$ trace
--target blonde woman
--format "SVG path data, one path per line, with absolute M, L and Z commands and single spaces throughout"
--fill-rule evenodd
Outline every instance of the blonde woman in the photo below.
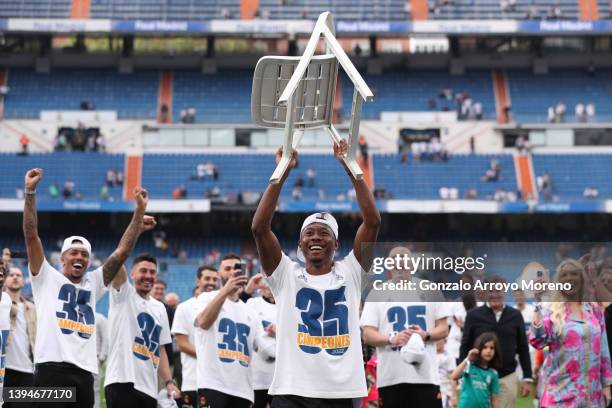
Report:
M 541 407 L 582 407 L 605 408 L 611 401 L 610 386 L 612 382 L 612 371 L 605 327 L 603 312 L 595 303 L 586 302 L 588 292 L 586 274 L 582 265 L 576 260 L 569 259 L 561 262 L 553 279 L 557 283 L 571 283 L 571 289 L 554 293 L 551 301 L 543 311 L 537 306 L 532 325 L 530 342 L 537 350 L 549 346 L 548 355 L 543 365 Z

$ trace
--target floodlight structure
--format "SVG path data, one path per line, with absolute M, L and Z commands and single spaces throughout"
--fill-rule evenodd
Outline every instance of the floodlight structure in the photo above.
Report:
M 270 179 L 271 184 L 278 183 L 290 163 L 292 148 L 297 148 L 306 129 L 325 128 L 334 143 L 338 143 L 342 138 L 332 123 L 333 109 L 339 63 L 354 84 L 348 140 L 348 154 L 343 160 L 353 176 L 357 179 L 363 179 L 363 174 L 356 159 L 361 111 L 363 101 L 373 101 L 373 94 L 336 39 L 332 13 L 324 12 L 319 16 L 303 55 L 299 57 L 287 57 L 267 56 L 260 59 L 256 66 L 253 83 L 251 106 L 253 120 L 258 125 L 269 128 L 284 128 L 283 149 L 282 157 Z M 314 55 L 321 36 L 325 39 L 326 54 Z

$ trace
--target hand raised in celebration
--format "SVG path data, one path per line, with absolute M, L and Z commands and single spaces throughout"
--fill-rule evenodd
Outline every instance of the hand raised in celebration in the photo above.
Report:
M 147 207 L 148 203 L 148 194 L 147 190 L 141 187 L 135 187 L 134 192 L 134 197 L 137 207 L 144 210 Z
M 38 183 L 39 183 L 43 176 L 43 170 L 40 168 L 35 168 L 28 171 L 25 176 L 25 186 L 26 190 L 31 191 L 35 190 Z

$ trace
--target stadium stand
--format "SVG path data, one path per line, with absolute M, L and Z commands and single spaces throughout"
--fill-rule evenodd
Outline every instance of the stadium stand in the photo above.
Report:
M 586 187 L 593 187 L 599 190 L 599 197 L 608 197 L 612 196 L 612 186 L 610 182 L 610 174 L 612 174 L 612 162 L 610 155 L 600 154 L 533 154 L 534 171 L 536 176 L 541 176 L 544 172 L 548 172 L 552 179 L 552 192 L 553 196 L 557 196 L 562 200 L 583 200 L 583 192 Z
M 72 0 L 0 0 L 0 18 L 14 17 L 21 18 L 70 18 Z
M 383 73 L 385 75 L 365 75 L 364 79 L 373 91 L 375 96 L 375 102 L 363 105 L 362 119 L 379 119 L 382 111 L 426 111 L 431 110 L 428 106 L 429 99 L 435 99 L 437 111 L 446 108 L 452 111 L 457 109 L 456 102 L 443 100 L 438 97 L 442 89 L 449 88 L 455 93 L 467 93 L 473 100 L 482 102 L 484 118 L 493 118 L 495 110 L 495 101 L 492 82 L 492 76 L 490 71 L 482 71 L 468 72 L 460 76 L 450 76 L 448 72 L 422 71 L 395 71 Z M 342 81 L 343 117 L 349 119 L 353 89 L 347 77 L 343 76 Z
M 277 0 L 262 0 L 260 3 L 260 15 L 269 16 L 270 19 L 294 19 L 301 18 L 316 19 L 320 13 L 331 10 L 336 20 L 354 20 L 403 21 L 408 20 L 409 16 L 406 7 L 406 0 L 400 0 L 376 1 L 360 0 L 295 0 L 284 2 Z
M 188 193 L 187 198 L 203 198 L 207 192 L 217 186 L 220 190 L 222 195 L 234 196 L 241 192 L 253 192 L 262 191 L 268 183 L 269 176 L 274 170 L 274 162 L 270 154 L 218 154 L 196 155 L 160 154 L 145 154 L 143 162 L 143 185 L 147 187 L 153 198 L 169 198 L 173 190 L 178 185 L 184 185 Z M 302 154 L 299 160 L 299 168 L 294 170 L 287 181 L 282 193 L 284 197 L 291 197 L 293 187 L 300 174 L 305 182 L 302 191 L 303 195 L 302 199 L 316 199 L 319 189 L 323 189 L 327 198 L 333 200 L 341 193 L 346 194 L 350 187 L 350 183 L 347 177 L 338 177 L 339 165 L 332 155 Z M 199 163 L 205 163 L 210 162 L 219 166 L 220 170 L 219 180 L 215 182 L 209 179 L 204 181 L 195 179 L 196 167 Z M 306 173 L 307 168 L 317 169 L 316 183 L 314 187 L 308 187 Z
M 609 71 L 605 70 L 589 73 L 585 71 L 569 70 L 560 70 L 552 71 L 546 75 L 535 75 L 530 71 L 508 71 L 507 75 L 514 119 L 520 122 L 547 122 L 547 108 L 563 101 L 567 107 L 566 122 L 575 122 L 574 109 L 575 105 L 579 103 L 585 104 L 594 103 L 596 112 L 594 121 L 603 122 L 612 121 L 612 106 L 609 102 L 612 97 L 612 78 Z
M 196 122 L 219 123 L 251 123 L 250 108 L 250 97 L 253 75 L 252 71 L 243 70 L 241 71 L 230 71 L 220 72 L 214 75 L 204 75 L 198 71 L 175 71 L 173 79 L 173 98 L 174 110 L 173 114 L 175 123 L 180 121 L 180 111 L 192 107 L 196 108 Z
M 78 110 L 80 101 L 87 100 L 93 102 L 97 110 L 115 110 L 122 119 L 153 119 L 156 114 L 159 85 L 159 70 L 138 71 L 132 74 L 119 74 L 113 70 L 55 70 L 49 74 L 40 74 L 28 69 L 16 69 L 9 72 L 8 83 L 11 90 L 5 101 L 6 118 L 37 118 L 41 110 Z M 456 76 L 440 71 L 392 71 L 379 75 L 365 75 L 365 79 L 375 93 L 375 103 L 364 104 L 362 118 L 367 119 L 379 119 L 382 111 L 406 111 L 457 110 L 458 104 L 453 100 L 447 100 L 439 96 L 443 89 L 450 89 L 452 94 L 465 93 L 474 101 L 482 103 L 483 119 L 495 120 L 495 101 L 491 71 L 475 71 Z M 546 75 L 536 75 L 526 70 L 509 70 L 506 75 L 514 119 L 520 122 L 547 122 L 547 108 L 562 101 L 567 105 L 566 122 L 575 122 L 574 107 L 578 103 L 595 105 L 595 118 L 588 121 L 607 122 L 612 121 L 612 107 L 609 103 L 612 82 L 609 71 L 556 70 Z M 210 76 L 197 71 L 174 70 L 172 87 L 173 121 L 179 124 L 182 111 L 193 107 L 196 111 L 195 123 L 251 123 L 250 102 L 252 75 L 251 70 L 228 70 Z M 343 119 L 349 117 L 353 89 L 348 78 L 342 76 Z M 49 96 L 40 99 L 41 92 Z
M 170 1 L 160 0 L 132 0 L 128 2 L 121 0 L 92 0 L 91 7 L 91 17 L 96 18 L 129 19 L 148 20 L 206 20 L 226 18 L 240 18 L 240 0 L 174 0 Z
M 560 18 L 577 20 L 579 17 L 579 9 L 578 2 L 574 0 L 541 0 L 537 1 L 527 0 L 516 0 L 514 7 L 509 6 L 503 11 L 501 5 L 503 3 L 498 0 L 454 0 L 450 1 L 430 0 L 429 3 L 430 11 L 429 15 L 431 19 L 441 19 L 446 20 L 451 19 L 532 19 L 532 20 L 548 18 L 551 10 L 557 6 L 560 10 L 561 14 Z M 506 1 L 505 3 L 509 5 L 511 2 Z
M 58 186 L 60 198 L 64 182 L 70 180 L 75 183 L 75 191 L 81 194 L 82 199 L 100 199 L 100 190 L 104 183 L 107 170 L 114 168 L 121 171 L 124 165 L 124 154 L 108 154 L 65 152 L 58 152 L 49 154 L 32 154 L 25 156 L 10 154 L 0 154 L 3 165 L 3 172 L 0 178 L 0 196 L 14 198 L 17 188 L 22 188 L 24 174 L 31 168 L 39 167 L 44 169 L 45 175 L 40 185 L 38 194 L 39 200 L 50 200 L 49 187 L 53 182 Z M 114 199 L 122 199 L 122 187 L 110 187 L 109 196 Z
M 392 193 L 395 198 L 424 199 L 439 199 L 439 190 L 442 186 L 459 188 L 461 198 L 469 188 L 475 188 L 479 199 L 484 199 L 488 196 L 492 196 L 498 188 L 507 191 L 516 191 L 517 185 L 512 155 L 454 155 L 446 162 L 417 162 L 404 166 L 399 163 L 399 156 L 395 154 L 376 154 L 373 160 L 377 188 L 384 188 Z M 483 182 L 480 178 L 489 166 L 491 158 L 496 158 L 499 162 L 501 168 L 500 179 L 494 182 Z
M 159 81 L 159 71 L 155 70 L 138 71 L 132 74 L 118 74 L 116 70 L 108 69 L 75 69 L 55 70 L 50 74 L 38 73 L 31 69 L 9 70 L 9 84 L 11 90 L 5 101 L 5 114 L 7 118 L 38 118 L 41 110 L 79 110 L 81 101 L 91 101 L 97 110 L 115 110 L 121 119 L 140 118 L 155 118 L 157 106 L 157 100 Z M 42 99 L 39 95 L 46 95 Z

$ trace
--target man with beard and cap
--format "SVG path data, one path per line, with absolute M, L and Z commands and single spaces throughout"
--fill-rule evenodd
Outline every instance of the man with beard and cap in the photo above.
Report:
M 193 297 L 178 305 L 176 310 L 171 332 L 175 335 L 176 340 L 176 344 L 181 353 L 182 373 L 183 381 L 181 385 L 182 401 L 183 408 L 193 408 L 197 407 L 197 365 L 195 344 L 195 331 L 194 322 L 197 296 L 202 293 L 210 292 L 217 289 L 217 285 L 219 279 L 217 270 L 211 266 L 200 266 L 197 271 L 196 278 L 196 289 Z
M 302 226 L 298 243 L 299 257 L 305 260 L 305 267 L 293 261 L 282 252 L 280 243 L 270 227 L 283 185 L 297 162 L 297 151 L 294 150 L 287 170 L 278 184 L 269 184 L 261 199 L 252 222 L 252 231 L 256 242 L 263 271 L 272 290 L 278 308 L 276 338 L 276 367 L 269 393 L 273 396 L 272 407 L 352 407 L 354 398 L 367 396 L 359 322 L 362 268 L 368 270 L 371 262 L 361 245 L 376 242 L 381 219 L 373 196 L 365 181 L 355 179 L 342 161 L 343 166 L 353 184 L 363 220 L 356 233 L 351 252 L 341 261 L 333 261 L 339 247 L 338 224 L 330 213 L 315 213 L 306 218 Z M 334 146 L 335 157 L 341 159 L 347 155 L 348 143 L 343 140 Z M 280 148 L 275 157 L 278 163 L 283 153 Z
M 447 337 L 449 331 L 447 318 L 450 314 L 442 294 L 437 291 L 423 291 L 418 288 L 420 280 L 412 275 L 412 264 L 405 268 L 393 268 L 390 272 L 392 282 L 412 281 L 417 289 L 408 292 L 398 291 L 388 291 L 389 297 L 385 298 L 375 291 L 371 292 L 371 296 L 366 300 L 361 317 L 364 341 L 368 344 L 377 348 L 378 361 L 376 382 L 382 402 L 386 408 L 404 407 L 408 399 L 416 406 L 426 408 L 443 408 L 436 352 L 436 342 Z M 401 348 L 411 342 L 411 336 L 421 336 L 419 343 L 424 346 L 419 356 L 406 356 Z M 394 260 L 397 256 L 411 258 L 412 254 L 409 249 L 400 246 L 392 249 L 387 257 Z
M 194 323 L 196 327 L 195 334 L 195 342 L 197 354 L 197 369 L 198 403 L 200 407 L 215 408 L 249 408 L 254 400 L 252 377 L 252 358 L 255 342 L 263 333 L 260 321 L 254 311 L 238 297 L 248 282 L 241 265 L 241 258 L 234 253 L 223 256 L 218 270 L 222 281 L 222 288 L 200 294 L 197 299 Z
M 10 296 L 2 291 L 5 279 L 9 272 L 9 263 L 0 259 L 0 408 L 3 404 L 3 398 L 2 394 L 5 381 L 5 372 L 7 340 L 8 340 L 11 326 L 10 317 L 12 302 Z
M 106 402 L 109 408 L 156 408 L 158 391 L 158 370 L 170 397 L 177 398 L 181 395 L 172 378 L 167 354 L 164 345 L 171 342 L 169 324 L 164 305 L 152 297 L 151 292 L 157 276 L 157 260 L 149 254 L 141 254 L 134 259 L 130 274 L 133 284 L 128 281 L 125 270 L 118 274 L 112 282 L 109 292 L 110 302 L 109 312 L 110 338 L 109 354 L 106 372 L 105 385 Z
M 34 387 L 76 387 L 76 403 L 39 403 L 43 407 L 64 406 L 91 408 L 94 404 L 93 375 L 98 373 L 95 322 L 96 303 L 121 268 L 133 249 L 141 233 L 152 228 L 154 224 L 153 218 L 145 215 L 147 191 L 139 187 L 134 189 L 135 208 L 132 219 L 117 247 L 100 268 L 87 273 L 92 252 L 90 242 L 82 236 L 71 236 L 64 240 L 61 252 L 62 273 L 55 269 L 46 260 L 42 243 L 38 233 L 36 203 L 36 187 L 44 175 L 41 168 L 28 170 L 25 177 L 25 199 L 23 219 L 23 227 L 37 317 L 37 335 L 39 339 L 35 345 L 34 360 L 35 364 Z

